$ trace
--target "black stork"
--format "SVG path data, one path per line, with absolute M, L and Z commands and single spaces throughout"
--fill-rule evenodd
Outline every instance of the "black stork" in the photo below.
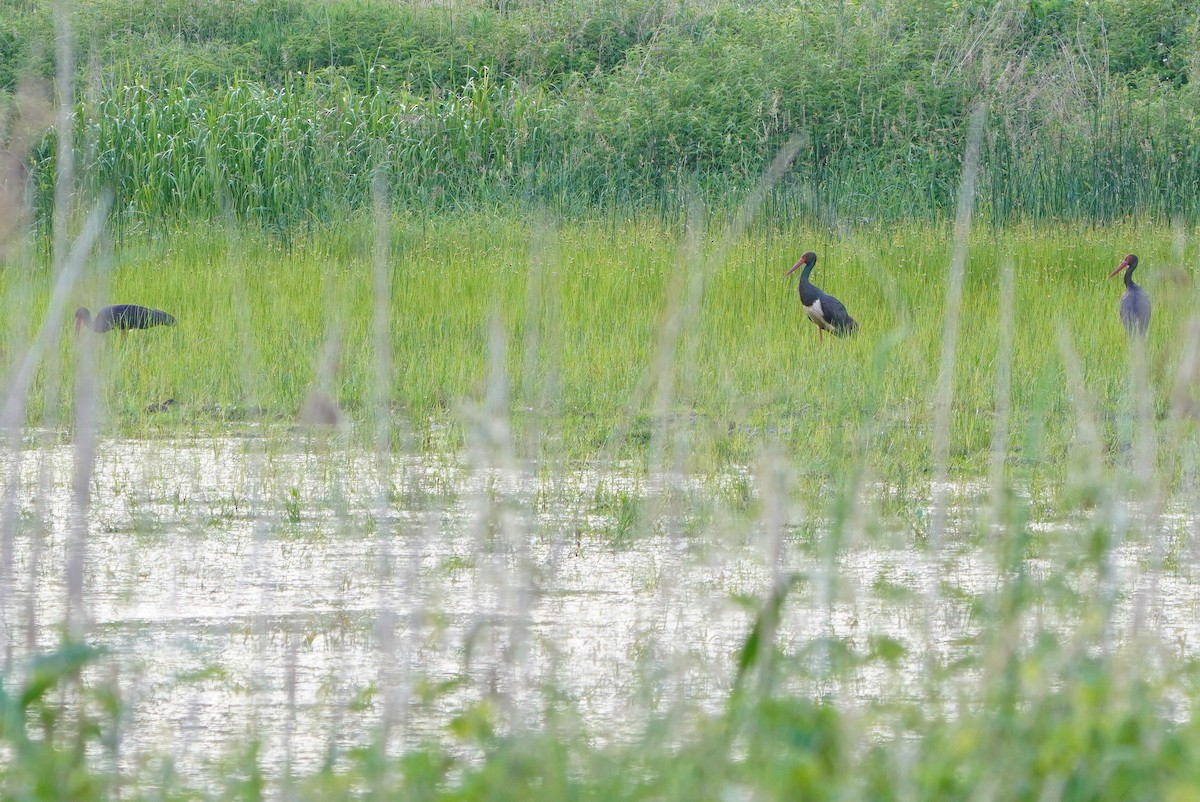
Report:
M 94 318 L 86 307 L 80 307 L 75 314 L 75 327 L 77 335 L 82 326 L 87 326 L 97 333 L 104 333 L 114 329 L 120 330 L 123 337 L 129 329 L 143 329 L 159 325 L 175 325 L 176 321 L 173 316 L 162 311 L 132 304 L 119 304 L 104 307 L 98 311 Z
M 799 296 L 808 316 L 817 326 L 822 340 L 825 329 L 831 331 L 834 335 L 843 336 L 854 333 L 858 326 L 857 322 L 850 316 L 845 307 L 839 300 L 812 284 L 809 279 L 817 260 L 816 254 L 810 251 L 803 254 L 800 258 L 784 276 L 789 276 L 803 265 L 799 286 Z
M 1110 278 L 1125 270 L 1124 281 L 1126 290 L 1121 299 L 1119 307 L 1121 321 L 1129 335 L 1146 336 L 1151 316 L 1151 302 L 1147 293 L 1133 281 L 1132 276 L 1138 264 L 1138 256 L 1130 254 L 1107 276 Z

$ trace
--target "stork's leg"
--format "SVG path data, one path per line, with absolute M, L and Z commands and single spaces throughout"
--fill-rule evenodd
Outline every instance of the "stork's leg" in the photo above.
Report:
M 823 336 L 824 328 L 819 326 L 818 325 L 819 337 L 819 341 L 822 345 L 823 343 Z

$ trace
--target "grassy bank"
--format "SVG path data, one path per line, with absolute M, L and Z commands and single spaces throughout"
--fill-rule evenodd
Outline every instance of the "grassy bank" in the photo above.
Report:
M 769 441 L 811 454 L 806 466 L 817 473 L 859 449 L 886 479 L 914 481 L 929 467 L 929 430 L 943 328 L 950 232 L 942 227 L 859 228 L 833 236 L 798 225 L 753 229 L 724 254 L 719 222 L 700 233 L 693 247 L 682 231 L 646 218 L 552 225 L 493 215 L 394 220 L 385 276 L 390 289 L 386 402 L 418 442 L 431 442 L 430 428 L 459 430 L 466 407 L 484 398 L 492 340 L 503 342 L 510 400 L 519 429 L 554 432 L 537 447 L 579 459 L 602 453 L 641 455 L 662 428 L 685 430 L 697 470 L 747 460 Z M 281 242 L 269 235 L 200 227 L 176 237 L 131 236 L 114 249 L 103 281 L 99 269 L 73 294 L 71 306 L 134 301 L 175 313 L 179 327 L 99 338 L 99 391 L 108 422 L 120 428 L 218 426 L 231 419 L 294 420 L 308 395 L 320 389 L 365 430 L 370 426 L 378 362 L 373 339 L 374 235 L 368 226 L 354 223 Z M 1108 228 L 1034 227 L 976 231 L 970 246 L 956 371 L 952 451 L 955 463 L 974 471 L 986 464 L 995 410 L 1000 264 L 1010 258 L 1016 266 L 1016 324 L 1012 357 L 1014 432 L 1009 454 L 1049 472 L 1061 466 L 1077 427 L 1057 332 L 1061 328 L 1079 355 L 1084 388 L 1103 417 L 1105 440 L 1113 447 L 1129 440 L 1128 350 L 1115 310 L 1123 287 L 1104 278 L 1127 251 L 1140 254 L 1140 278 L 1156 303 L 1149 349 L 1153 395 L 1160 414 L 1169 402 L 1192 297 L 1188 275 L 1196 256 L 1168 227 L 1132 224 Z M 843 300 L 863 326 L 859 337 L 822 343 L 804 315 L 786 268 L 808 247 L 821 254 L 814 281 Z M 40 322 L 51 279 L 46 265 L 36 258 L 0 272 L 10 343 L 18 346 Z M 69 386 L 47 403 L 41 389 L 30 398 L 29 421 L 69 418 Z M 67 336 L 57 357 L 68 377 L 83 341 Z M 168 397 L 179 403 L 165 415 L 143 410 Z M 1031 454 L 1020 435 L 1032 428 L 1041 433 Z M 6 350 L 6 372 L 22 349 Z M 460 434 L 436 442 L 457 448 Z

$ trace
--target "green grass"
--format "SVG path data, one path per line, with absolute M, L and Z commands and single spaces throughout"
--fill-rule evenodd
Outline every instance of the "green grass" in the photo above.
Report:
M 573 458 L 646 453 L 663 431 L 688 430 L 691 467 L 701 471 L 751 459 L 766 442 L 781 442 L 802 457 L 801 470 L 830 474 L 848 454 L 862 452 L 884 481 L 916 482 L 927 469 L 932 400 L 941 340 L 950 231 L 933 226 L 854 230 L 834 237 L 799 225 L 751 230 L 718 265 L 708 260 L 723 232 L 714 222 L 699 253 L 687 254 L 680 230 L 647 219 L 608 220 L 539 228 L 515 217 L 469 216 L 392 222 L 389 412 L 424 441 L 429 426 L 462 423 L 464 406 L 482 400 L 488 380 L 489 320 L 501 321 L 511 407 L 519 432 L 559 432 L 558 452 Z M 371 427 L 376 361 L 372 343 L 372 232 L 361 222 L 282 242 L 268 235 L 199 227 L 171 237 L 132 237 L 115 248 L 107 293 L 95 277 L 74 291 L 70 305 L 139 302 L 177 315 L 178 327 L 98 338 L 99 394 L 107 422 L 125 431 L 215 426 L 238 420 L 292 421 L 314 387 L 327 352 L 336 354 L 327 392 L 362 430 Z M 1063 326 L 1080 357 L 1084 388 L 1102 417 L 1107 444 L 1120 442 L 1122 413 L 1128 412 L 1128 347 L 1115 310 L 1122 286 L 1104 277 L 1127 251 L 1140 253 L 1139 278 L 1155 300 L 1149 366 L 1158 413 L 1166 409 L 1190 304 L 1194 246 L 1179 249 L 1171 229 L 1146 223 L 1100 228 L 1032 227 L 977 231 L 971 242 L 955 381 L 952 462 L 971 472 L 985 467 L 993 425 L 1000 259 L 1012 257 L 1017 269 L 1017 328 L 1012 362 L 1014 423 L 1010 454 L 1047 472 L 1061 465 L 1076 428 L 1056 332 Z M 859 337 L 820 342 L 784 273 L 802 249 L 820 252 L 814 281 L 843 300 L 862 325 Z M 40 263 L 20 282 L 15 267 L 0 273 L 0 289 L 13 333 L 3 368 L 9 371 L 46 303 L 49 271 Z M 58 354 L 68 377 L 85 341 L 67 335 Z M 31 394 L 30 423 L 48 413 L 42 388 Z M 1035 452 L 1023 455 L 1021 437 L 1034 425 L 1042 430 Z M 145 407 L 171 397 L 178 405 L 166 412 L 146 413 Z M 688 300 L 688 281 L 703 280 L 698 307 Z M 67 387 L 52 412 L 68 420 Z M 668 325 L 678 325 L 678 337 L 664 337 Z

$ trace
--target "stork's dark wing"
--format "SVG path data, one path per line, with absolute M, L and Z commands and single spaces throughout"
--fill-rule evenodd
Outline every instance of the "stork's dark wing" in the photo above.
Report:
M 852 333 L 856 330 L 858 324 L 849 314 L 845 306 L 836 298 L 825 293 L 821 299 L 821 307 L 823 316 L 830 325 L 834 333 L 840 336 Z
M 152 310 L 147 310 L 149 314 L 148 317 L 148 325 L 176 325 L 176 319 L 171 315 L 163 311 L 150 309 Z
M 127 329 L 143 329 L 158 325 L 174 325 L 176 321 L 174 317 L 164 312 L 133 304 L 119 304 L 104 308 L 97 317 L 98 320 L 105 318 L 107 323 L 106 329 L 110 328 Z

